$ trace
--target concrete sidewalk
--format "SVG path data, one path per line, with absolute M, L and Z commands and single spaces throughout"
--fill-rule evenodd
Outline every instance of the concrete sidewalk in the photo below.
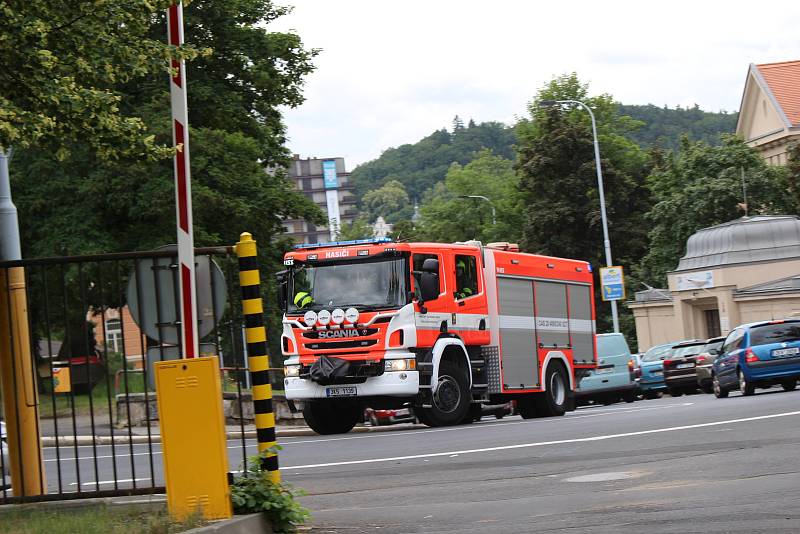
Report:
M 58 440 L 58 446 L 109 445 L 113 444 L 118 445 L 149 443 L 160 443 L 161 439 L 157 428 L 151 429 L 151 433 L 148 437 L 146 427 L 131 428 L 130 434 L 127 429 L 113 429 L 113 439 L 111 433 L 100 435 L 59 435 Z M 423 424 L 403 423 L 394 425 L 376 427 L 365 425 L 359 425 L 352 429 L 350 433 L 362 433 L 385 432 L 428 428 Z M 307 426 L 283 426 L 279 425 L 276 429 L 276 437 L 285 438 L 318 435 Z M 238 425 L 227 425 L 226 430 L 226 436 L 228 440 L 242 439 L 242 431 Z M 245 425 L 244 439 L 256 439 L 256 428 L 251 425 Z M 56 447 L 56 438 L 52 436 L 42 437 L 42 447 Z

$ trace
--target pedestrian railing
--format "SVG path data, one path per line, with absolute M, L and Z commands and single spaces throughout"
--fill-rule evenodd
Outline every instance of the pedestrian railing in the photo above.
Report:
M 5 332 L 9 341 L 0 346 L 1 372 L 0 394 L 6 426 L 23 425 L 9 429 L 0 459 L 0 473 L 4 474 L 0 491 L 0 504 L 28 501 L 159 493 L 164 492 L 160 437 L 153 370 L 154 362 L 181 357 L 177 297 L 176 250 L 162 250 L 0 262 L 0 273 L 24 272 L 24 294 L 11 276 L 0 277 L 0 337 Z M 238 261 L 233 247 L 196 248 L 200 354 L 217 356 L 224 371 L 222 387 L 229 432 L 228 450 L 231 469 L 242 469 L 248 455 L 257 453 L 257 440 L 245 437 L 254 430 L 247 416 L 254 411 L 242 401 L 253 390 L 248 370 L 248 332 L 243 320 Z M 27 300 L 27 329 L 14 324 L 17 303 L 10 295 Z M 31 435 L 40 437 L 41 448 L 31 447 Z M 31 462 L 38 461 L 43 469 L 31 469 Z M 12 487 L 10 471 L 16 472 L 15 483 Z M 33 412 L 36 416 L 32 422 L 25 418 Z

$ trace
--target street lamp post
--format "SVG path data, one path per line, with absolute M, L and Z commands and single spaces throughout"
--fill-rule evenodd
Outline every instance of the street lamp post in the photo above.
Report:
M 490 199 L 484 196 L 480 195 L 459 195 L 458 198 L 463 198 L 480 199 L 485 201 L 489 203 L 492 211 L 492 224 L 496 226 L 496 211 L 494 206 Z
M 607 266 L 613 266 L 610 240 L 608 232 L 603 181 L 599 148 L 595 117 L 592 111 L 587 105 L 580 101 L 574 100 L 544 100 L 539 102 L 539 107 L 551 107 L 556 105 L 569 104 L 575 104 L 580 106 L 588 112 L 591 119 L 596 169 L 597 178 L 600 201 L 602 223 L 604 239 L 604 246 Z M 619 323 L 616 299 L 611 301 L 612 316 L 614 332 L 619 332 Z

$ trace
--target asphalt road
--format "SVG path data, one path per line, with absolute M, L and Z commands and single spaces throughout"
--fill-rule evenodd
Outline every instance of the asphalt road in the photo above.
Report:
M 787 393 L 777 387 L 746 398 L 734 393 L 723 401 L 705 394 L 580 409 L 561 418 L 527 420 L 514 417 L 449 428 L 410 430 L 328 437 L 312 436 L 283 439 L 280 460 L 284 480 L 308 492 L 302 502 L 313 511 L 313 533 L 405 532 L 644 532 L 707 533 L 800 532 L 800 391 Z M 152 471 L 148 445 L 116 446 L 116 465 L 109 446 L 97 446 L 97 471 L 92 446 L 73 448 L 56 449 L 44 449 L 49 485 L 55 491 L 60 481 L 63 491 L 113 489 L 115 478 L 119 487 L 163 485 L 160 445 L 153 445 Z M 241 465 L 241 441 L 228 441 L 231 469 Z M 255 453 L 255 442 L 247 441 L 248 454 Z M 76 464 L 80 465 L 81 481 L 77 481 Z
M 284 479 L 310 493 L 302 502 L 313 511 L 315 533 L 497 532 L 710 533 L 800 532 L 800 393 L 772 389 L 747 398 L 736 395 L 721 401 L 709 395 L 696 395 L 577 410 L 562 418 L 527 420 L 509 418 L 460 427 L 326 438 L 318 437 L 285 440 L 281 461 Z

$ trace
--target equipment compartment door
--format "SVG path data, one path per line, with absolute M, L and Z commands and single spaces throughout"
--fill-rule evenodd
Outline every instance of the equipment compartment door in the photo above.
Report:
M 538 358 L 535 343 L 535 328 L 533 284 L 531 280 L 498 277 L 499 331 L 503 385 L 504 389 L 526 389 L 537 387 L 539 383 L 538 370 Z

